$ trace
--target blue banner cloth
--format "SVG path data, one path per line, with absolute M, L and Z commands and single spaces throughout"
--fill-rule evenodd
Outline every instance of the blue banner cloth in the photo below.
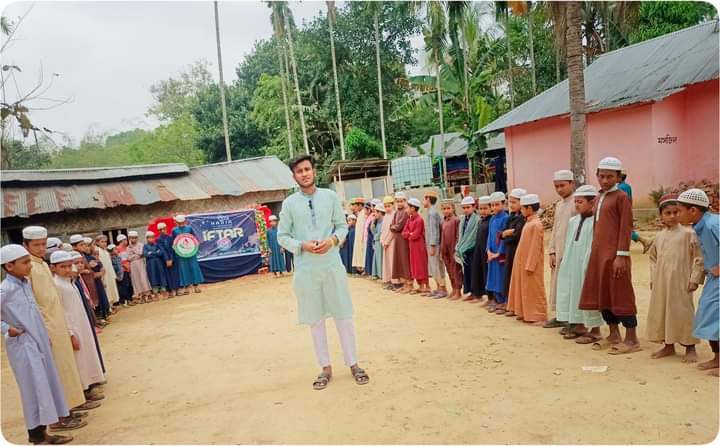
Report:
M 192 228 L 200 243 L 197 258 L 206 283 L 216 282 L 254 273 L 261 267 L 262 262 L 254 210 L 242 210 L 225 212 L 188 215 L 187 222 Z

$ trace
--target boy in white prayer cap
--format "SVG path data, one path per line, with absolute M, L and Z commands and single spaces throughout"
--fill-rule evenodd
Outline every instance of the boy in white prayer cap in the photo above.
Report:
M 508 310 L 517 316 L 518 320 L 538 326 L 542 325 L 546 322 L 547 312 L 544 282 L 544 227 L 537 214 L 541 204 L 539 198 L 536 194 L 525 194 L 520 198 L 521 212 L 525 221 L 515 255 L 514 260 L 515 264 L 513 269 L 509 291 Z
M 593 206 L 598 193 L 595 187 L 590 185 L 583 185 L 578 188 L 573 195 L 576 215 L 570 218 L 565 237 L 565 245 L 560 263 L 556 266 L 557 272 L 557 311 L 556 316 L 557 320 L 568 326 L 559 332 L 566 339 L 574 339 L 577 344 L 592 344 L 601 340 L 600 327 L 603 322 L 602 317 L 599 311 L 585 311 L 578 308 L 588 262 L 590 256 L 593 233 Z
M 568 223 L 571 217 L 575 215 L 575 205 L 573 195 L 575 187 L 574 174 L 569 170 L 557 170 L 553 176 L 553 183 L 556 193 L 561 197 L 555 204 L 552 230 L 548 247 L 549 261 L 549 265 L 551 269 L 551 281 L 548 296 L 548 304 L 550 312 L 556 310 L 557 266 L 561 263 L 564 250 Z M 560 327 L 565 325 L 554 317 L 545 324 L 543 328 L 551 328 Z
M 699 189 L 689 189 L 680 194 L 678 198 L 678 220 L 683 224 L 692 224 L 693 228 L 699 239 L 703 254 L 703 261 L 706 274 L 706 280 L 699 300 L 694 322 L 693 334 L 696 338 L 708 340 L 714 356 L 711 360 L 699 364 L 698 368 L 702 370 L 710 370 L 709 375 L 718 376 L 720 364 L 720 264 L 719 256 L 720 250 L 720 219 L 718 215 L 709 211 L 710 202 L 705 192 Z
M 62 251 L 57 251 L 51 255 L 50 261 L 55 275 L 54 280 L 60 295 L 62 304 L 65 311 L 65 318 L 72 342 L 75 360 L 84 390 L 89 391 L 91 385 L 102 383 L 105 379 L 102 367 L 95 344 L 95 340 L 91 326 L 79 291 L 72 282 L 73 276 L 72 267 L 74 262 L 72 254 Z
M 505 252 L 505 267 L 503 281 L 504 293 L 508 298 L 507 309 L 501 307 L 497 309 L 496 314 L 504 314 L 509 317 L 516 316 L 512 309 L 514 304 L 510 292 L 510 285 L 514 263 L 514 257 L 522 232 L 525 221 L 520 200 L 527 193 L 526 189 L 516 188 L 511 190 L 508 196 L 508 201 L 509 213 L 505 228 L 501 234 L 501 239 L 503 240 Z
M 7 275 L 0 285 L 2 316 L 2 333 L 5 338 L 5 348 L 8 360 L 16 379 L 20 392 L 25 423 L 28 431 L 28 443 L 63 444 L 73 441 L 71 436 L 47 435 L 47 425 L 58 423 L 59 418 L 69 417 L 69 409 L 53 356 L 49 334 L 36 304 L 31 285 L 28 280 L 33 264 L 29 252 L 21 245 L 12 244 L 3 246 L 0 250 L 0 264 Z
M 642 350 L 637 335 L 637 311 L 632 283 L 629 246 L 633 224 L 632 204 L 628 196 L 617 188 L 623 164 L 617 158 L 607 157 L 600 161 L 596 173 L 600 188 L 594 211 L 594 223 L 592 247 L 579 307 L 583 310 L 599 310 L 610 329 L 610 336 L 594 344 L 594 349 L 600 350 L 610 347 L 609 354 L 615 355 L 632 353 Z M 624 340 L 619 329 L 620 323 L 627 329 Z

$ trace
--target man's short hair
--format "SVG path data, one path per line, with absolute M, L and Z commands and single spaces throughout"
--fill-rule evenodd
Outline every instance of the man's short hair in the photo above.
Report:
M 311 155 L 306 154 L 304 155 L 300 155 L 292 159 L 288 164 L 289 168 L 293 173 L 296 166 L 305 161 L 306 161 L 310 162 L 311 166 L 311 167 L 315 167 L 313 159 Z
M 427 196 L 426 198 L 428 199 L 431 204 L 431 205 L 435 205 L 437 203 L 438 199 L 437 197 L 431 196 Z

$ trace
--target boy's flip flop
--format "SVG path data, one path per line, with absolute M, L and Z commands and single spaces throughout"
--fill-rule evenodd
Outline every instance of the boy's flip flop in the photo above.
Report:
M 607 352 L 611 355 L 616 355 L 627 354 L 637 352 L 642 350 L 639 344 L 628 345 L 623 343 L 615 345 Z
M 598 351 L 603 350 L 609 348 L 618 344 L 620 342 L 611 342 L 606 339 L 607 338 L 603 338 L 593 343 L 592 348 L 593 350 Z
M 581 344 L 592 344 L 597 342 L 602 339 L 601 337 L 597 336 L 587 335 L 583 335 L 575 340 L 576 343 Z

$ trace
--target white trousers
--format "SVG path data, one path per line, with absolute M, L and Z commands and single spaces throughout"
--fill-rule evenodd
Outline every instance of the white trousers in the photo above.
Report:
M 340 339 L 345 365 L 349 367 L 357 363 L 356 341 L 354 325 L 353 319 L 335 319 L 336 328 Z M 324 319 L 310 326 L 311 330 L 317 362 L 320 367 L 330 366 L 330 355 L 329 353 L 325 321 Z

